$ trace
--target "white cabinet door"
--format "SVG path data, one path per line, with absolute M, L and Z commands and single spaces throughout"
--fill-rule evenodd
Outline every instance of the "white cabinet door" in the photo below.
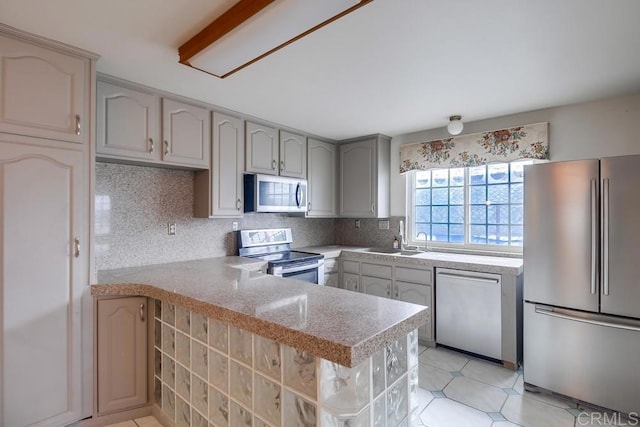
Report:
M 246 161 L 245 170 L 248 172 L 278 175 L 279 144 L 278 133 L 277 129 L 248 121 L 246 123 L 246 149 L 245 147 Z
M 4 36 L 0 36 L 0 131 L 9 133 L 81 143 L 87 141 L 89 128 L 88 105 L 89 59 L 68 55 Z
M 342 273 L 342 281 L 343 281 L 342 285 L 343 289 L 352 290 L 350 291 L 360 292 L 360 275 L 352 273 Z
M 157 96 L 104 82 L 98 80 L 97 85 L 97 156 L 104 155 L 127 159 L 140 160 L 159 161 L 162 148 L 159 139 L 158 115 L 159 101 Z
M 398 281 L 396 281 L 395 284 L 394 295 L 394 299 L 406 302 L 427 306 L 429 309 L 429 319 L 425 325 L 421 326 L 418 330 L 419 339 L 426 341 L 433 341 L 433 337 L 432 330 L 433 326 L 432 317 L 433 310 L 432 301 L 432 287 L 428 285 L 423 285 Z
M 244 125 L 243 120 L 220 113 L 214 112 L 213 117 L 214 130 L 213 135 L 213 154 L 211 167 L 212 177 L 212 216 L 239 217 L 243 215 L 243 177 L 244 155 Z
M 319 141 L 309 138 L 308 141 L 308 209 L 306 215 L 308 217 L 333 217 L 337 216 L 337 200 L 336 196 L 337 184 L 337 176 L 336 157 L 337 149 L 335 144 Z
M 375 205 L 377 188 L 376 163 L 376 139 L 371 139 L 363 141 L 340 145 L 340 215 L 346 217 L 376 217 Z
M 85 211 L 87 176 L 83 151 L 39 147 L 24 143 L 14 143 L 11 138 L 3 135 L 0 145 L 0 218 L 2 242 L 2 264 L 0 290 L 2 335 L 0 349 L 0 371 L 3 375 L 0 393 L 0 425 L 9 426 L 40 425 L 65 425 L 82 417 L 82 396 L 91 390 L 82 390 L 81 329 L 81 298 L 88 268 L 86 225 Z
M 200 168 L 209 168 L 210 162 L 211 129 L 210 114 L 206 109 L 163 98 L 162 103 L 162 133 L 163 137 L 162 148 L 162 159 L 164 163 Z
M 324 285 L 326 286 L 339 288 L 339 274 L 337 273 L 333 273 L 329 274 L 325 274 L 325 280 Z
M 305 136 L 299 135 L 284 131 L 280 131 L 279 156 L 279 175 L 284 176 L 307 179 L 307 140 Z
M 368 294 L 387 298 L 391 298 L 391 280 L 373 277 L 365 276 L 361 276 L 361 283 L 363 292 Z
M 147 402 L 147 314 L 146 297 L 131 297 L 127 298 L 106 299 L 98 301 L 97 316 L 97 331 L 98 413 L 103 414 L 127 409 L 142 405 Z

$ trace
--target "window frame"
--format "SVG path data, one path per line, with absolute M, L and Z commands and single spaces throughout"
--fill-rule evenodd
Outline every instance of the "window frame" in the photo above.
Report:
M 469 167 L 465 167 L 465 176 L 463 189 L 464 205 L 464 243 L 454 243 L 439 241 L 434 241 L 416 240 L 413 238 L 415 229 L 415 220 L 414 215 L 415 211 L 416 179 L 417 170 L 413 170 L 407 173 L 406 182 L 406 206 L 405 213 L 407 225 L 407 244 L 421 248 L 427 248 L 427 250 L 436 250 L 483 255 L 522 256 L 523 252 L 523 246 L 470 243 L 469 239 L 471 227 L 470 221 L 471 211 L 471 204 L 469 198 L 470 186 L 471 188 Z M 509 162 L 493 162 L 489 164 L 515 163 L 530 160 L 532 159 L 522 159 Z M 432 171 L 439 169 L 449 170 L 458 168 L 451 168 L 434 168 Z M 542 162 L 533 160 L 533 164 Z

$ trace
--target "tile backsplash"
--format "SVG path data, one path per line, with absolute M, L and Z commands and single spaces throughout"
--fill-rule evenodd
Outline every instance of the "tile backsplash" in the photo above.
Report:
M 404 220 L 404 217 L 392 217 L 388 219 L 389 223 L 389 229 L 379 229 L 379 219 L 360 219 L 360 228 L 355 227 L 355 219 L 349 218 L 341 218 L 335 220 L 335 244 L 354 246 L 373 247 L 387 247 L 391 248 L 394 237 L 398 237 L 399 224 L 400 220 Z
M 334 228 L 337 219 L 312 219 L 284 214 L 245 214 L 243 218 L 233 219 L 211 219 L 193 218 L 193 171 L 187 171 L 96 162 L 95 212 L 95 230 L 96 268 L 100 270 L 188 260 L 236 254 L 237 249 L 232 226 L 232 221 L 238 221 L 240 228 L 262 228 L 289 227 L 293 229 L 294 247 L 335 244 Z M 169 222 L 176 223 L 176 235 L 170 236 L 167 229 Z

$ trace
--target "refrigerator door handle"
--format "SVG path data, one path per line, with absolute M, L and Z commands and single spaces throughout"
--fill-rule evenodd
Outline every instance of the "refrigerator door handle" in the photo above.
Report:
M 602 256 L 602 293 L 604 297 L 609 295 L 609 178 L 602 178 L 602 200 L 601 204 L 602 208 L 602 227 L 601 234 Z
M 597 255 L 598 251 L 597 242 L 598 222 L 597 213 L 597 180 L 592 178 L 591 183 L 591 290 L 591 294 L 597 294 Z
M 574 321 L 600 326 L 633 331 L 640 332 L 640 324 L 631 324 L 619 323 L 608 321 L 599 320 L 576 316 L 555 311 L 552 309 L 546 309 L 535 306 L 535 313 L 554 317 L 567 320 Z

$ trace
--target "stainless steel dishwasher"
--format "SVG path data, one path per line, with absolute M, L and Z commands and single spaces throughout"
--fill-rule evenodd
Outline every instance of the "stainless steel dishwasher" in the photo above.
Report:
M 492 358 L 502 360 L 501 317 L 501 275 L 495 274 L 473 272 L 440 268 L 436 268 L 436 281 L 435 286 L 436 302 L 435 306 L 436 318 L 436 343 L 467 351 Z

